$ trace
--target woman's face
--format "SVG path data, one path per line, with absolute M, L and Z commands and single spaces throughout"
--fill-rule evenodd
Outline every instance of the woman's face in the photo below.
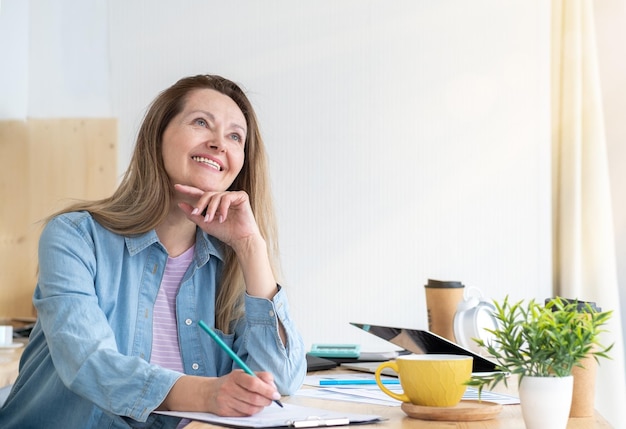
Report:
M 209 89 L 197 89 L 187 95 L 183 110 L 169 122 L 163 134 L 162 153 L 165 169 L 172 183 L 193 186 L 206 191 L 226 191 L 241 171 L 244 161 L 244 146 L 247 130 L 245 118 L 237 104 L 229 97 L 217 91 Z

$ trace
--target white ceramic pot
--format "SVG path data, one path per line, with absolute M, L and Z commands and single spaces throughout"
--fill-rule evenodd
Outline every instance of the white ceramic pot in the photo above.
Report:
M 561 377 L 538 377 L 524 376 L 519 387 L 519 395 L 523 418 L 527 429 L 566 429 L 572 400 L 573 382 L 573 376 Z

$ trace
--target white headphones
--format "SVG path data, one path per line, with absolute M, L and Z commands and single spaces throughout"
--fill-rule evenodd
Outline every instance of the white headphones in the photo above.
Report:
M 477 338 L 483 340 L 486 344 L 493 338 L 492 334 L 485 330 L 485 328 L 495 330 L 497 327 L 497 321 L 493 315 L 495 308 L 491 303 L 483 300 L 480 290 L 474 287 L 469 287 L 464 292 L 464 300 L 459 303 L 454 318 L 454 333 L 457 343 L 463 347 L 472 351 L 480 355 L 488 355 L 487 351 L 476 343 L 472 338 Z

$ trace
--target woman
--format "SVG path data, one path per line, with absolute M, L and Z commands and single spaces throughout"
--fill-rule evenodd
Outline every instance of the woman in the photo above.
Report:
M 254 415 L 284 394 L 292 393 L 301 385 L 306 369 L 304 345 L 290 318 L 286 296 L 275 281 L 276 237 L 264 148 L 253 108 L 242 90 L 235 83 L 218 76 L 201 75 L 182 79 L 161 93 L 152 104 L 141 126 L 131 164 L 113 196 L 94 202 L 80 202 L 51 217 L 41 235 L 39 247 L 39 277 L 33 300 L 38 312 L 38 320 L 20 364 L 20 374 L 0 414 L 1 428 L 82 428 L 175 427 L 179 420 L 151 413 L 155 410 L 204 411 L 227 416 Z M 244 374 L 196 323 L 201 320 L 217 329 L 220 335 L 259 377 Z

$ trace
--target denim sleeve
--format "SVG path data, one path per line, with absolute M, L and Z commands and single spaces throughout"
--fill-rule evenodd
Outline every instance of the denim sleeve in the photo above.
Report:
M 93 240 L 88 227 L 82 227 L 62 216 L 49 222 L 41 235 L 39 249 L 39 281 L 33 298 L 56 371 L 67 388 L 92 402 L 104 410 L 116 415 L 127 416 L 139 421 L 145 421 L 149 415 L 163 400 L 181 374 L 151 365 L 140 357 L 122 355 L 118 350 L 114 332 L 99 304 L 99 299 L 94 288 L 94 280 L 98 268 Z
M 294 394 L 302 384 L 306 371 L 306 361 L 303 341 L 289 314 L 288 301 L 284 290 L 281 288 L 272 300 L 245 295 L 245 308 L 246 316 L 244 321 L 240 321 L 236 328 L 236 345 L 239 355 L 244 357 L 249 367 L 254 371 L 267 371 L 272 373 L 279 392 L 284 395 Z M 286 335 L 286 345 L 282 342 L 278 329 L 279 323 L 283 325 Z

